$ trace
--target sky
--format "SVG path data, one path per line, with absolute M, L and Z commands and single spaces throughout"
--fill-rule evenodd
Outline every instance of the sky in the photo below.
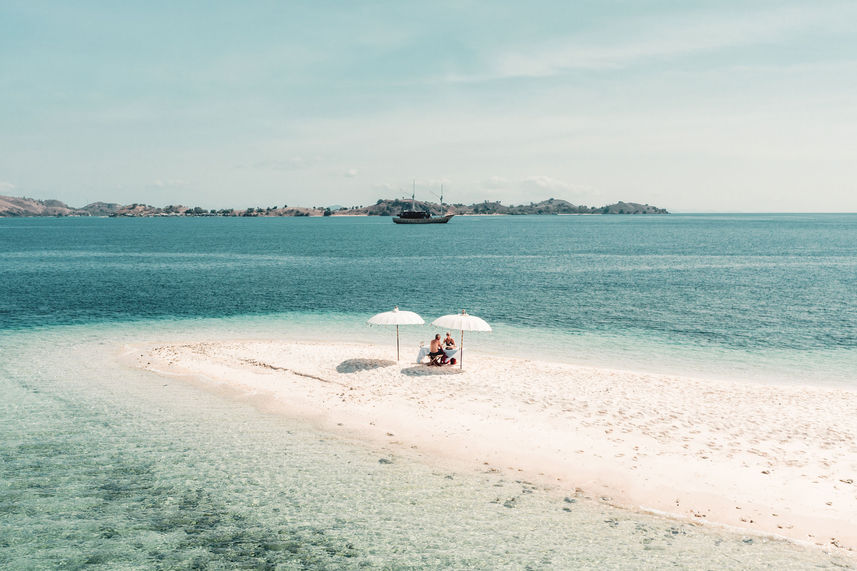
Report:
M 77 207 L 95 201 L 201 205 L 208 208 L 290 205 L 357 205 L 409 195 L 414 184 L 418 199 L 434 200 L 442 187 L 446 202 L 466 203 L 492 199 L 515 204 L 559 197 L 576 204 L 601 205 L 623 200 L 657 205 L 678 212 L 856 212 L 857 208 L 857 8 L 856 1 L 612 1 L 444 2 L 218 1 L 70 2 L 0 0 L 0 194 L 59 199 Z

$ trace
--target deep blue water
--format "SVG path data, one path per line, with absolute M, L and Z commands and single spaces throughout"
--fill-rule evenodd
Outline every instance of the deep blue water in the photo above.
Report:
M 356 323 L 395 304 L 431 317 L 465 308 L 491 322 L 499 332 L 529 330 L 565 336 L 611 338 L 624 348 L 653 341 L 663 346 L 719 352 L 766 353 L 786 352 L 798 361 L 801 353 L 835 352 L 832 361 L 851 360 L 857 347 L 857 215 L 775 215 L 565 216 L 531 217 L 457 217 L 447 225 L 397 226 L 388 218 L 0 219 L 0 330 L 113 321 L 308 313 L 354 315 Z

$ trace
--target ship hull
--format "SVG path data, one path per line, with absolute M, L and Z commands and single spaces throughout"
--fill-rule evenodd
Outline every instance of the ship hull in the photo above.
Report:
M 415 218 L 413 219 L 397 217 L 393 217 L 393 222 L 397 224 L 438 224 L 447 223 L 455 215 L 448 215 L 441 217 L 436 217 L 417 219 Z

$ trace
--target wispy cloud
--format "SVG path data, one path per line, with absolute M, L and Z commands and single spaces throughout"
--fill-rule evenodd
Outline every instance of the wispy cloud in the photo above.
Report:
M 242 169 L 247 168 L 265 170 L 292 171 L 307 169 L 317 164 L 321 161 L 320 157 L 291 156 L 283 159 L 266 159 L 250 164 L 239 164 L 233 168 Z
M 347 178 L 354 178 L 358 176 L 359 172 L 357 169 L 351 169 L 347 170 L 343 175 Z
M 585 199 L 586 200 L 593 200 L 598 198 L 601 193 L 595 188 L 590 185 L 571 183 L 558 179 L 543 175 L 538 175 L 525 178 L 518 186 L 527 193 L 533 193 L 535 196 L 542 197 L 547 193 L 550 197 L 575 200 Z
M 0 192 L 12 191 L 12 190 L 16 188 L 16 187 L 17 186 L 10 182 L 6 181 L 0 181 Z
M 574 185 L 545 175 L 537 175 L 528 177 L 521 182 L 522 186 L 532 189 L 551 191 L 570 191 L 576 188 Z
M 509 188 L 510 184 L 510 181 L 503 177 L 499 176 L 492 176 L 487 179 L 482 181 L 481 186 L 487 189 L 493 190 Z
M 401 188 L 389 183 L 379 183 L 371 186 L 374 191 L 390 194 L 390 196 L 397 197 L 404 192 Z
M 180 179 L 159 179 L 154 180 L 150 185 L 158 189 L 165 189 L 186 188 L 190 185 L 187 181 Z
M 589 33 L 567 40 L 548 40 L 501 51 L 490 58 L 482 73 L 447 76 L 447 81 L 464 82 L 514 78 L 530 78 L 556 76 L 572 70 L 609 70 L 629 67 L 649 61 L 695 55 L 727 49 L 777 43 L 798 32 L 840 27 L 842 20 L 853 20 L 857 15 L 854 4 L 842 4 L 789 6 L 752 12 L 748 11 L 728 13 L 703 11 L 687 14 L 633 22 L 633 29 L 626 24 L 597 30 L 597 34 Z
M 545 175 L 534 175 L 519 179 L 512 180 L 499 176 L 492 176 L 481 182 L 480 186 L 493 193 L 492 198 L 505 198 L 509 200 L 522 200 L 528 197 L 534 197 L 540 200 L 549 197 L 568 199 L 575 199 L 585 197 L 590 200 L 599 194 L 592 186 L 572 183 Z

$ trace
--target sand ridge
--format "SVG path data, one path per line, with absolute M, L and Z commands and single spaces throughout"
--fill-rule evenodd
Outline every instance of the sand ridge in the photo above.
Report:
M 577 490 L 613 504 L 771 534 L 845 551 L 857 551 L 857 390 L 717 381 L 488 356 L 468 351 L 465 369 L 428 367 L 405 361 L 395 364 L 389 346 L 242 340 L 157 345 L 128 348 L 139 366 L 160 373 L 201 378 L 211 387 L 223 387 L 264 400 L 268 406 L 290 415 L 314 421 L 328 429 L 420 449 L 432 455 L 462 461 L 478 469 L 519 471 L 569 490 Z

